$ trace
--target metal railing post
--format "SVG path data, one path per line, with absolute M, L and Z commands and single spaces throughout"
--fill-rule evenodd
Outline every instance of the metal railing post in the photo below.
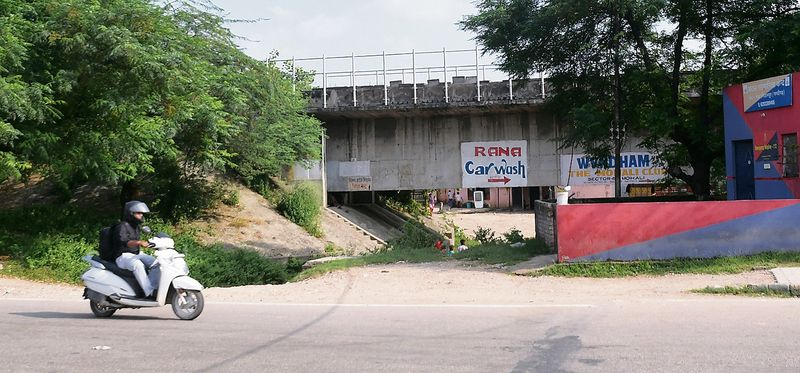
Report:
M 292 68 L 291 72 L 292 80 L 292 92 L 295 92 L 296 88 L 296 73 L 295 62 L 295 58 L 293 55 L 292 60 Z
M 353 106 L 356 107 L 357 105 L 357 94 L 356 90 L 355 69 L 355 59 L 354 54 L 355 53 L 351 52 L 351 81 L 353 92 Z
M 417 98 L 416 81 L 416 76 L 415 55 L 415 51 L 416 50 L 412 49 L 412 68 L 413 96 L 413 102 L 416 106 L 417 102 Z
M 322 59 L 322 72 L 323 94 L 323 108 L 327 108 L 327 87 L 326 64 L 326 59 L 325 54 L 323 54 Z
M 476 77 L 477 97 L 477 101 L 481 101 L 481 96 L 479 70 L 479 56 L 478 47 L 476 43 L 475 52 L 475 67 Z
M 512 82 L 513 80 L 511 75 L 508 76 L 509 94 L 509 100 L 513 101 L 513 90 L 512 86 L 513 84 Z
M 443 54 L 443 63 L 444 79 L 445 101 L 447 103 L 449 103 L 448 81 L 447 72 L 447 71 L 446 48 L 443 48 L 442 52 Z
M 386 76 L 387 75 L 386 68 L 386 54 L 384 50 L 382 54 L 383 70 L 383 74 L 384 96 L 384 105 L 388 107 L 388 88 Z
M 546 97 L 545 90 L 545 81 L 543 72 L 540 72 L 541 90 L 542 97 L 543 99 Z

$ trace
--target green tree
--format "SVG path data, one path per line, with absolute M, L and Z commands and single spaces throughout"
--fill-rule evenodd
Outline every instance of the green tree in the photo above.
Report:
M 521 78 L 535 71 L 547 71 L 554 95 L 549 98 L 550 108 L 570 124 L 564 135 L 563 148 L 581 147 L 594 156 L 607 159 L 615 145 L 610 132 L 613 115 L 613 57 L 618 52 L 620 62 L 621 130 L 641 138 L 640 145 L 656 153 L 671 175 L 686 182 L 701 199 L 709 196 L 712 167 L 720 168 L 723 147 L 722 125 L 721 88 L 759 70 L 754 66 L 764 66 L 764 58 L 752 58 L 763 44 L 780 45 L 769 39 L 763 30 L 787 20 L 797 21 L 796 1 L 747 0 L 734 2 L 715 0 L 605 0 L 578 1 L 484 0 L 477 3 L 479 14 L 465 17 L 461 24 L 464 29 L 474 31 L 486 50 L 499 54 L 501 68 Z M 797 39 L 796 30 L 778 40 Z M 615 33 L 614 20 L 618 15 L 620 28 Z M 773 61 L 771 71 L 784 64 Z M 692 173 L 680 166 L 692 166 Z
M 247 180 L 273 173 L 299 160 L 319 157 L 321 130 L 319 122 L 304 113 L 306 98 L 297 90 L 292 90 L 291 79 L 275 65 L 255 60 L 238 49 L 217 8 L 204 0 L 193 1 L 153 2 L 145 0 L 77 0 L 68 2 L 53 0 L 0 0 L 0 149 L 0 182 L 35 172 L 66 186 L 87 182 L 118 184 L 150 175 L 168 182 L 154 183 L 165 187 L 185 180 L 187 185 L 200 185 L 209 172 L 229 170 Z

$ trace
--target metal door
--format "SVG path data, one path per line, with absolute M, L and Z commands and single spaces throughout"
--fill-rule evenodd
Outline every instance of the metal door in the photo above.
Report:
M 750 199 L 755 199 L 754 170 L 754 150 L 752 140 L 733 141 L 734 149 L 735 175 L 735 199 L 739 200 Z

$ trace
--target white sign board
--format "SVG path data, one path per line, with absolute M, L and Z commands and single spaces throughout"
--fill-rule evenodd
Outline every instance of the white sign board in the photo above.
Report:
M 561 185 L 591 185 L 614 184 L 614 156 L 609 157 L 607 168 L 599 162 L 592 160 L 584 154 L 560 155 Z M 623 192 L 628 184 L 643 184 L 654 183 L 666 177 L 666 170 L 653 164 L 653 156 L 646 152 L 628 152 L 622 153 L 620 163 L 622 176 L 621 181 Z
M 354 161 L 350 162 L 339 162 L 339 176 L 343 177 L 360 176 L 370 176 L 370 161 Z
M 474 142 L 461 143 L 462 187 L 472 188 L 477 187 L 514 187 L 527 186 L 528 167 L 527 146 L 527 141 L 523 140 L 508 141 Z

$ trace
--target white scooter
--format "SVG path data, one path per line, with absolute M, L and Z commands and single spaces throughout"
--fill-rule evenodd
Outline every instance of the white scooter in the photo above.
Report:
M 155 248 L 156 260 L 149 269 L 149 275 L 151 282 L 159 284 L 153 297 L 144 297 L 143 291 L 131 271 L 119 268 L 115 263 L 103 260 L 97 255 L 87 255 L 82 258 L 92 266 L 81 277 L 85 284 L 84 299 L 89 299 L 91 311 L 98 317 L 109 317 L 121 308 L 159 307 L 170 303 L 176 316 L 184 320 L 193 320 L 201 314 L 204 306 L 204 299 L 202 293 L 203 286 L 196 280 L 188 276 L 189 271 L 183 255 L 174 250 L 174 240 L 164 234 L 149 239 L 150 247 Z

